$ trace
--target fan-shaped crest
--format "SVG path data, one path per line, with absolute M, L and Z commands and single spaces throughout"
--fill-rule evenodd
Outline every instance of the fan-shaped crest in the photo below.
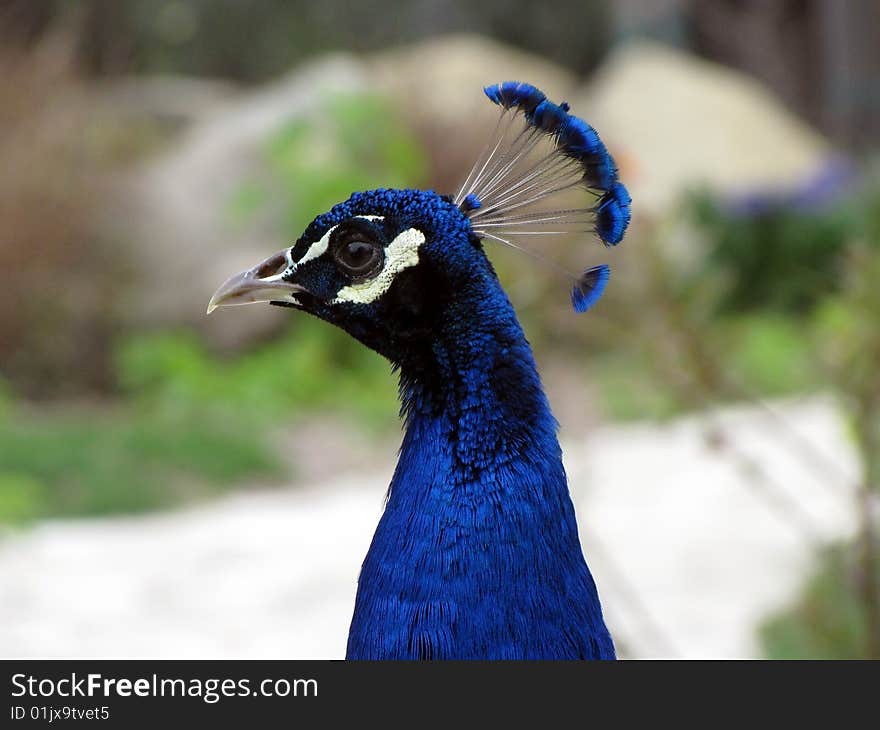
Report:
M 614 161 L 596 131 L 585 121 L 569 113 L 568 103 L 554 104 L 538 89 L 530 84 L 511 81 L 485 87 L 486 96 L 501 108 L 501 114 L 490 142 L 478 159 L 455 198 L 455 202 L 470 219 L 476 234 L 536 256 L 536 252 L 511 240 L 518 236 L 543 236 L 585 231 L 595 233 L 606 246 L 614 246 L 622 240 L 630 219 L 630 196 L 620 181 Z M 585 311 L 599 298 L 608 280 L 609 268 L 603 265 L 589 269 L 575 278 L 572 299 L 576 311 Z M 560 207 L 560 200 L 566 200 L 566 191 L 581 190 L 588 200 L 583 207 Z

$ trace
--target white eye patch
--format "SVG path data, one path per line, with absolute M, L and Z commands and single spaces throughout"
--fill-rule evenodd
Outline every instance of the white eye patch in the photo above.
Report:
M 418 249 L 426 240 L 424 233 L 417 229 L 411 228 L 399 233 L 395 238 L 385 249 L 385 259 L 383 269 L 371 280 L 348 286 L 341 289 L 332 303 L 336 304 L 345 302 L 366 304 L 374 301 L 388 290 L 398 273 L 409 267 L 415 266 L 419 263 Z

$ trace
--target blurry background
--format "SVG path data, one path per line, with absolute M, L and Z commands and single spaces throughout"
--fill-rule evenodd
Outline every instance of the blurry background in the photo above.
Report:
M 880 483 L 880 262 L 880 7 L 875 3 L 822 0 L 721 0 L 494 2 L 377 0 L 369 3 L 215 0 L 6 0 L 0 4 L 0 650 L 2 656 L 338 657 L 343 655 L 357 572 L 379 515 L 399 439 L 395 382 L 385 362 L 325 324 L 269 307 L 236 308 L 205 318 L 206 300 L 224 278 L 294 240 L 312 217 L 357 190 L 386 185 L 456 190 L 496 119 L 480 87 L 509 78 L 526 80 L 571 103 L 605 138 L 633 195 L 634 224 L 620 249 L 605 253 L 587 235 L 547 247 L 546 255 L 578 267 L 609 260 L 613 284 L 594 312 L 574 317 L 559 282 L 529 259 L 489 246 L 533 346 L 556 413 L 584 543 L 621 656 L 880 657 L 878 498 Z

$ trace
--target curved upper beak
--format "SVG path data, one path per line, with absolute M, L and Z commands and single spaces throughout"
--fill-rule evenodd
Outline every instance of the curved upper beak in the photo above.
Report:
M 281 301 L 297 303 L 295 293 L 306 292 L 305 288 L 297 284 L 285 281 L 280 277 L 288 267 L 287 249 L 271 256 L 252 268 L 231 276 L 215 292 L 208 303 L 207 314 L 222 306 L 242 305 L 257 302 Z

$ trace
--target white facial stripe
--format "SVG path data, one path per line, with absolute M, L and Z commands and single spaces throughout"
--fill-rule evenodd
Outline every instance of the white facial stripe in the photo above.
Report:
M 289 273 L 291 273 L 299 267 L 307 262 L 320 256 L 326 252 L 328 247 L 330 237 L 337 226 L 333 226 L 317 241 L 313 243 L 302 257 L 297 262 L 293 263 Z
M 417 229 L 411 228 L 399 234 L 385 249 L 385 261 L 382 271 L 374 278 L 365 282 L 348 286 L 341 289 L 332 303 L 369 303 L 375 300 L 389 289 L 398 273 L 407 268 L 417 265 L 419 261 L 418 249 L 426 240 L 425 235 Z
M 295 262 L 292 261 L 292 248 L 287 250 L 286 257 L 289 265 L 288 270 L 284 272 L 284 275 L 292 274 L 297 268 L 305 263 L 322 255 L 326 252 L 328 247 L 330 238 L 333 232 L 338 226 L 338 224 L 329 229 L 319 240 L 312 244 L 299 261 Z M 376 220 L 384 220 L 384 216 L 372 215 L 354 216 L 356 217 L 371 221 Z

